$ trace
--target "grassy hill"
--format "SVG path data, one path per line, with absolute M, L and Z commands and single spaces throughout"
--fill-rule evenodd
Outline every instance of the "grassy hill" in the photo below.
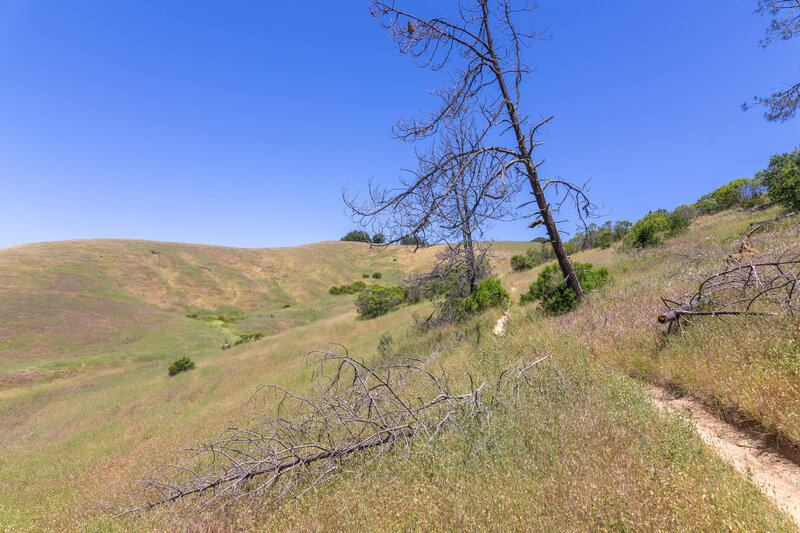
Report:
M 331 242 L 292 248 L 258 250 L 120 240 L 76 241 L 19 246 L 0 250 L 0 527 L 10 530 L 137 530 L 161 527 L 171 519 L 160 515 L 106 524 L 91 506 L 113 497 L 112 484 L 143 476 L 187 442 L 210 439 L 228 426 L 244 423 L 247 400 L 260 384 L 273 383 L 301 392 L 311 385 L 306 353 L 339 342 L 369 363 L 379 361 L 378 337 L 390 334 L 394 350 L 424 358 L 434 353 L 452 377 L 468 372 L 477 381 L 491 381 L 521 355 L 549 354 L 565 376 L 567 387 L 526 394 L 518 407 L 493 414 L 491 445 L 482 431 L 449 434 L 439 442 L 423 443 L 412 458 L 384 462 L 336 479 L 277 516 L 243 513 L 212 521 L 196 516 L 190 527 L 205 531 L 252 530 L 268 526 L 278 530 L 472 529 L 491 530 L 791 530 L 794 526 L 757 489 L 708 450 L 686 422 L 649 404 L 636 377 L 666 382 L 739 411 L 766 426 L 798 438 L 800 403 L 800 370 L 797 366 L 798 318 L 761 322 L 737 320 L 734 325 L 705 320 L 684 337 L 665 337 L 655 321 L 661 299 L 685 288 L 671 276 L 687 253 L 703 249 L 709 261 L 724 261 L 724 248 L 759 215 L 731 212 L 699 219 L 688 233 L 655 250 L 633 253 L 596 249 L 578 254 L 575 259 L 609 267 L 614 281 L 574 312 L 564 317 L 543 316 L 533 305 L 519 306 L 519 297 L 539 271 L 510 272 L 508 257 L 527 248 L 527 243 L 497 243 L 494 267 L 513 296 L 505 337 L 490 334 L 500 309 L 441 329 L 421 332 L 413 327 L 413 316 L 430 304 L 405 307 L 373 320 L 358 319 L 350 296 L 331 296 L 326 289 L 380 271 L 384 285 L 431 263 L 435 248 L 413 254 L 399 246 L 374 250 L 361 243 Z M 185 354 L 196 362 L 197 369 L 169 378 L 168 363 Z M 264 331 L 265 339 L 223 350 L 219 346 L 239 334 Z M 761 246 L 799 238 L 796 225 L 762 237 Z

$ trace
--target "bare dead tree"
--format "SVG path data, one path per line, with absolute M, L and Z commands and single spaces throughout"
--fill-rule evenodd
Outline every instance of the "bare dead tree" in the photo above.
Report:
M 426 242 L 441 242 L 445 248 L 438 254 L 436 266 L 429 272 L 407 277 L 403 284 L 408 294 L 443 296 L 435 310 L 424 322 L 428 325 L 435 315 L 437 324 L 452 319 L 456 305 L 476 290 L 478 284 L 491 274 L 487 257 L 491 245 L 485 241 L 485 233 L 491 222 L 513 218 L 512 203 L 520 187 L 521 181 L 503 171 L 503 162 L 490 152 L 475 150 L 479 142 L 474 122 L 465 117 L 457 117 L 443 124 L 438 140 L 423 152 L 418 150 L 418 170 L 408 172 L 401 179 L 401 187 L 390 190 L 370 183 L 368 200 L 357 204 L 354 199 L 345 199 L 354 216 L 370 223 L 372 230 L 385 236 L 387 243 L 402 242 L 410 236 L 419 236 Z M 459 158 L 452 158 L 453 153 L 469 154 Z
M 770 23 L 766 31 L 765 37 L 760 44 L 765 47 L 777 41 L 788 40 L 800 34 L 800 0 L 759 0 L 756 13 L 765 14 L 771 17 Z M 792 85 L 787 84 L 783 89 L 776 90 L 768 97 L 755 97 L 750 105 L 745 104 L 745 109 L 758 105 L 764 105 L 767 109 L 764 115 L 767 120 L 773 121 L 784 122 L 794 117 L 800 103 L 800 82 Z
M 270 512 L 350 469 L 361 470 L 373 462 L 412 453 L 412 440 L 424 438 L 433 443 L 441 433 L 479 424 L 486 426 L 492 411 L 515 401 L 524 385 L 534 383 L 542 390 L 554 377 L 535 372 L 539 364 L 548 361 L 557 374 L 559 390 L 564 384 L 563 377 L 548 356 L 533 362 L 524 357 L 502 374 L 494 385 L 474 384 L 471 377 L 457 390 L 441 364 L 431 368 L 428 361 L 400 355 L 383 365 L 372 368 L 344 353 L 327 350 L 315 354 L 319 370 L 314 395 L 302 397 L 277 386 L 265 387 L 255 396 L 260 399 L 276 398 L 278 406 L 276 414 L 256 413 L 248 427 L 228 429 L 212 442 L 188 447 L 146 478 L 122 487 L 123 500 L 111 505 L 115 517 L 141 514 L 157 509 L 166 509 L 180 516 L 220 515 L 226 510 L 247 507 L 259 512 Z
M 475 139 L 462 151 L 455 151 L 437 159 L 434 170 L 465 166 L 462 161 L 488 154 L 492 162 L 492 177 L 501 176 L 508 182 L 520 178 L 529 182 L 534 200 L 520 207 L 532 204 L 536 206 L 534 225 L 544 225 L 567 284 L 583 300 L 583 292 L 565 249 L 553 214 L 568 200 L 574 203 L 580 215 L 587 214 L 592 206 L 581 187 L 560 179 L 541 179 L 538 173 L 539 163 L 534 161 L 533 151 L 542 143 L 537 139 L 541 129 L 552 117 L 533 123 L 519 109 L 523 79 L 532 71 L 522 60 L 522 51 L 540 36 L 532 29 L 524 29 L 524 18 L 535 10 L 535 4 L 529 1 L 497 0 L 460 0 L 457 18 L 425 18 L 403 10 L 394 3 L 370 0 L 371 12 L 389 30 L 401 53 L 417 58 L 421 66 L 436 70 L 447 70 L 450 81 L 436 92 L 442 103 L 437 111 L 395 124 L 394 134 L 399 138 L 411 142 L 420 141 L 436 134 L 456 117 L 469 116 L 476 124 Z M 369 216 L 392 207 L 391 199 L 379 197 L 375 209 L 353 209 L 357 215 Z M 429 174 L 423 173 L 403 186 L 411 192 L 423 186 Z M 560 195 L 560 199 L 552 204 L 547 197 Z
M 727 267 L 715 273 L 701 272 L 692 277 L 699 283 L 694 290 L 677 298 L 661 298 L 667 310 L 658 317 L 659 323 L 669 323 L 668 334 L 672 329 L 674 323 L 682 329 L 682 321 L 700 316 L 761 315 L 772 316 L 782 312 L 791 312 L 800 309 L 800 247 L 795 245 L 774 253 L 760 254 L 748 245 L 745 239 L 737 252 L 729 254 Z

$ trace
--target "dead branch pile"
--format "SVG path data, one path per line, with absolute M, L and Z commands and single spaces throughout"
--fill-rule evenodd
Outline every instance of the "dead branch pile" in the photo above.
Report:
M 658 317 L 659 323 L 670 323 L 668 333 L 675 322 L 682 328 L 681 320 L 699 316 L 756 315 L 774 315 L 780 312 L 793 311 L 800 308 L 800 247 L 794 245 L 772 253 L 760 254 L 749 246 L 745 237 L 737 253 L 730 254 L 725 269 L 714 273 L 701 272 L 692 276 L 698 284 L 696 289 L 676 299 L 661 298 L 667 310 Z
M 455 391 L 443 366 L 431 370 L 426 361 L 399 355 L 383 366 L 371 368 L 346 354 L 342 355 L 330 350 L 314 354 L 319 371 L 313 396 L 300 396 L 277 386 L 264 387 L 256 396 L 273 396 L 278 405 L 276 414 L 256 413 L 249 427 L 228 429 L 212 442 L 193 446 L 181 452 L 146 478 L 122 487 L 124 502 L 111 504 L 114 517 L 142 513 L 161 507 L 179 516 L 200 515 L 244 506 L 268 512 L 343 473 L 350 463 L 356 471 L 384 458 L 398 457 L 411 453 L 411 441 L 415 438 L 433 440 L 443 432 L 488 423 L 489 414 L 506 400 L 515 401 L 524 385 L 535 382 L 546 383 L 532 371 L 547 360 L 563 385 L 563 377 L 548 356 L 531 363 L 523 358 L 503 373 L 489 392 L 485 383 L 475 386 L 470 376 L 460 392 Z

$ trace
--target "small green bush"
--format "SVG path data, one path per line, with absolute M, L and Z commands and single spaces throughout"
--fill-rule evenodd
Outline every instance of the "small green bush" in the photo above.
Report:
M 329 294 L 335 295 L 352 294 L 365 290 L 367 286 L 365 282 L 359 280 L 349 285 L 333 286 L 329 288 Z M 369 277 L 369 275 L 365 273 L 364 277 Z
M 196 313 L 191 313 L 186 315 L 187 318 L 196 319 L 198 316 L 198 314 Z
M 365 274 L 362 274 L 362 278 L 368 278 L 371 276 L 367 273 L 363 273 Z
M 372 274 L 372 278 L 375 279 L 381 279 L 382 277 L 382 276 L 381 272 L 376 272 Z
M 367 318 L 373 318 L 387 313 L 390 310 L 404 302 L 405 294 L 401 287 L 387 287 L 379 285 L 374 285 L 362 292 L 356 299 L 356 307 L 359 314 Z
M 287 303 L 288 304 L 283 305 L 283 307 L 281 308 L 286 309 L 291 307 L 291 305 Z
M 537 300 L 541 301 L 542 308 L 546 313 L 555 315 L 567 313 L 577 307 L 578 301 L 576 293 L 567 286 L 559 265 L 554 264 L 545 267 L 539 275 L 536 281 L 529 286 L 529 292 L 522 295 L 520 300 L 521 304 Z M 594 269 L 592 263 L 575 263 L 573 266 L 584 293 L 588 293 L 605 284 L 611 279 L 608 269 L 604 267 Z
M 522 271 L 532 269 L 534 266 L 533 262 L 530 257 L 522 254 L 518 254 L 511 257 L 510 262 L 513 271 Z
M 182 357 L 171 364 L 169 368 L 169 375 L 173 376 L 181 372 L 189 370 L 194 368 L 195 364 L 190 358 L 186 357 Z
M 510 300 L 509 293 L 502 286 L 500 280 L 493 278 L 488 278 L 483 280 L 473 293 L 456 306 L 455 314 L 457 319 L 462 318 L 468 314 L 478 312 L 493 307 L 502 307 L 507 305 Z

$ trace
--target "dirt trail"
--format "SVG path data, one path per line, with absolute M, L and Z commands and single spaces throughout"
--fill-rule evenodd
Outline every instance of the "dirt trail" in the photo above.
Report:
M 493 334 L 497 336 L 503 336 L 505 333 L 505 325 L 507 320 L 509 316 L 509 312 L 505 311 L 503 315 L 498 319 L 493 329 Z
M 654 403 L 662 408 L 684 412 L 690 417 L 703 441 L 715 450 L 718 455 L 744 474 L 749 470 L 752 474 L 752 478 L 765 494 L 791 515 L 797 524 L 800 524 L 800 467 L 782 456 L 761 440 L 742 430 L 730 425 L 711 414 L 698 402 L 687 397 L 677 398 L 662 388 L 651 386 L 647 390 Z

